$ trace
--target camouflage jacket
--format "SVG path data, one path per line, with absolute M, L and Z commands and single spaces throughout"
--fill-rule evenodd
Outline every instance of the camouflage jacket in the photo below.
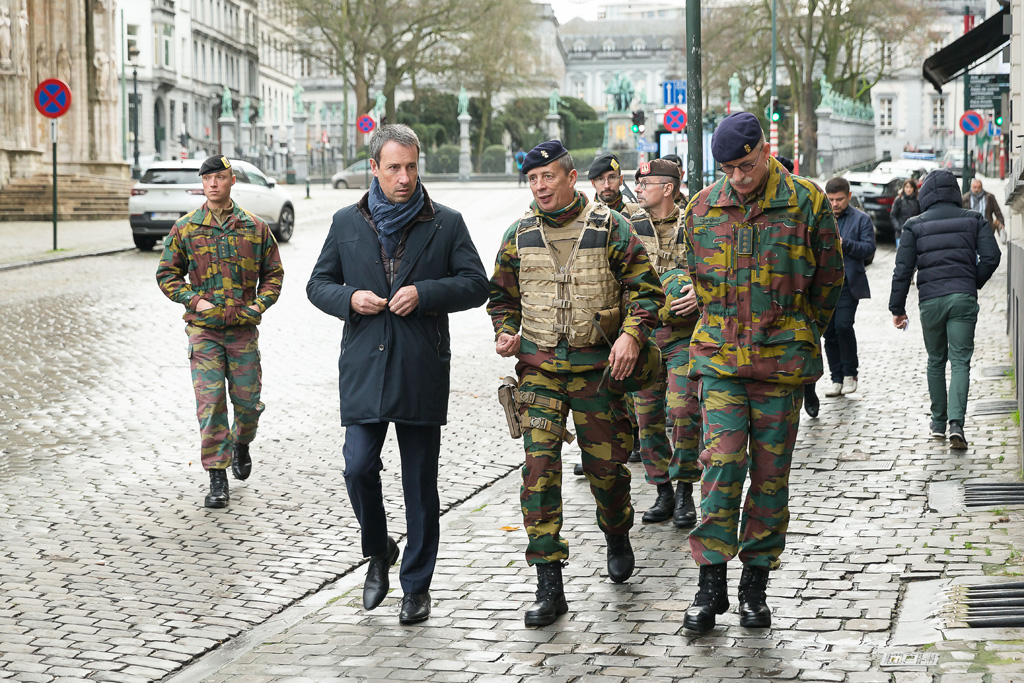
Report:
M 204 202 L 202 207 L 178 220 L 165 240 L 163 253 L 156 275 L 159 286 L 168 298 L 185 306 L 184 321 L 198 326 L 216 329 L 239 325 L 249 326 L 258 324 L 264 311 L 278 300 L 284 275 L 277 243 L 265 221 L 235 205 L 232 213 L 220 227 Z M 201 298 L 214 303 L 214 308 L 197 313 L 196 306 Z
M 844 278 L 844 267 L 835 219 L 824 192 L 810 180 L 791 175 L 772 157 L 764 190 L 743 203 L 724 177 L 702 191 L 686 207 L 684 236 L 687 248 L 687 268 L 694 283 L 701 315 L 691 339 L 689 375 L 694 379 L 701 376 L 746 378 L 791 385 L 814 382 L 823 372 L 819 340 L 834 311 Z
M 607 250 L 610 266 L 624 292 L 628 292 L 628 307 L 622 321 L 621 332 L 632 336 L 642 345 L 657 325 L 659 310 L 664 304 L 664 296 L 657 273 L 653 270 L 642 244 L 630 228 L 628 221 L 618 212 L 613 211 Z M 517 334 L 521 325 L 521 316 L 519 282 L 519 260 L 516 243 L 517 219 L 506 231 L 496 259 L 494 272 L 490 282 L 490 292 L 487 310 L 491 317 L 496 337 L 502 333 Z M 519 357 L 520 361 L 557 372 L 566 367 L 561 361 L 566 361 L 576 369 L 584 367 L 602 367 L 606 363 L 609 347 L 570 348 L 564 339 L 555 350 L 547 351 L 538 349 L 537 345 L 524 338 L 521 342 Z

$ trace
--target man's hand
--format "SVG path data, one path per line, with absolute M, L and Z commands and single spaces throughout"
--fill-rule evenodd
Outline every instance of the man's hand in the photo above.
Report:
M 893 315 L 893 322 L 895 327 L 900 330 L 905 329 L 908 323 L 908 315 Z
M 521 334 L 512 335 L 505 333 L 501 333 L 498 337 L 496 343 L 496 352 L 503 357 L 510 357 L 515 355 L 519 352 L 521 339 Z
M 623 380 L 631 374 L 639 354 L 639 345 L 635 338 L 627 334 L 620 334 L 614 343 L 609 354 L 609 360 L 612 378 L 616 380 Z
M 353 310 L 358 313 L 364 315 L 375 315 L 381 312 L 388 302 L 386 300 L 367 290 L 358 290 L 352 294 L 350 305 Z
M 673 314 L 679 316 L 685 316 L 697 310 L 697 301 L 695 292 L 692 285 L 686 285 L 682 290 L 682 295 L 678 298 L 673 300 L 669 308 Z
M 196 306 L 196 311 L 200 312 L 211 309 L 215 307 L 212 303 L 204 299 L 200 299 Z
M 399 289 L 392 298 L 388 306 L 393 313 L 400 316 L 405 316 L 415 311 L 418 306 L 418 292 L 415 285 L 408 285 Z

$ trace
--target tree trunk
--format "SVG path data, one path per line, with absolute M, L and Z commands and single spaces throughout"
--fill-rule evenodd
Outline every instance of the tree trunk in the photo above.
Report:
M 489 92 L 482 92 L 480 96 L 481 100 L 481 120 L 479 123 L 479 133 L 477 145 L 477 162 L 476 173 L 482 173 L 483 152 L 486 145 L 486 137 L 493 108 L 491 102 L 493 95 Z

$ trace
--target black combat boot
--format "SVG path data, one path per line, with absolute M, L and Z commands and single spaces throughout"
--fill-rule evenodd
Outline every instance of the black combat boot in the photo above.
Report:
M 559 615 L 565 614 L 568 610 L 564 592 L 562 576 L 562 562 L 556 562 L 536 565 L 538 577 L 538 587 L 536 593 L 536 602 L 529 607 L 525 615 L 525 626 L 546 626 L 552 624 Z
M 225 469 L 209 469 L 210 483 L 210 490 L 205 499 L 205 507 L 212 508 L 223 508 L 227 506 L 229 501 L 229 491 L 227 475 Z
M 738 590 L 740 625 L 749 628 L 768 628 L 771 624 L 771 612 L 766 603 L 766 591 L 769 579 L 769 570 L 744 564 Z
M 673 518 L 674 526 L 678 528 L 687 528 L 692 527 L 696 524 L 697 518 L 693 496 L 693 483 L 679 482 L 677 486 L 675 498 L 675 505 Z
M 607 545 L 607 567 L 609 576 L 614 583 L 623 583 L 630 578 L 635 566 L 635 558 L 627 532 L 623 534 L 605 534 Z
M 725 613 L 729 607 L 727 591 L 727 565 L 723 564 L 701 565 L 700 570 L 698 591 L 689 609 L 685 612 L 683 623 L 684 628 L 702 633 L 706 633 L 714 628 L 716 615 Z
M 674 507 L 672 483 L 668 482 L 657 485 L 657 498 L 653 506 L 643 514 L 642 519 L 643 523 L 657 523 L 664 522 L 672 516 Z
M 642 462 L 641 443 L 638 426 L 633 427 L 634 446 L 628 458 L 628 462 L 637 463 Z
M 232 461 L 232 473 L 235 478 L 239 480 L 245 480 L 250 476 L 252 468 L 252 461 L 248 443 L 235 443 Z

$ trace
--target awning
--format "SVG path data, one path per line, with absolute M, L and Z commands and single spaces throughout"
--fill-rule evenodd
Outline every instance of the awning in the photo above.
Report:
M 923 75 L 940 93 L 944 84 L 954 79 L 973 64 L 993 52 L 1001 48 L 1009 42 L 1010 37 L 1004 34 L 1004 18 L 1010 17 L 1009 8 L 1004 8 L 967 33 L 926 59 L 923 65 Z

